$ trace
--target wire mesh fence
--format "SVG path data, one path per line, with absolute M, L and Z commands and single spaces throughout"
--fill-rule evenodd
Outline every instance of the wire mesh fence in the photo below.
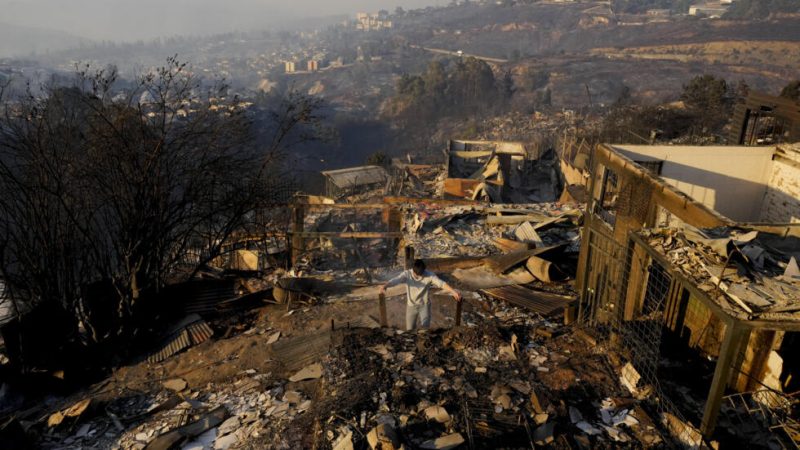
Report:
M 724 396 L 712 386 L 735 386 L 736 376 L 752 376 L 742 372 L 748 346 L 746 338 L 740 347 L 725 347 L 726 336 L 735 334 L 735 324 L 715 315 L 697 289 L 690 289 L 687 280 L 673 273 L 637 243 L 626 247 L 619 244 L 610 236 L 590 229 L 585 242 L 589 247 L 579 319 L 583 326 L 590 327 L 601 343 L 621 358 L 623 384 L 627 384 L 679 446 L 695 448 L 708 446 L 700 429 L 728 443 L 767 448 L 800 448 L 800 424 L 797 419 L 800 402 L 797 394 L 786 394 L 757 382 L 757 390 Z M 712 406 L 718 399 L 721 403 L 720 417 Z
M 800 448 L 800 423 L 797 419 L 795 411 L 800 407 L 800 392 L 787 394 L 758 383 L 758 388 L 749 392 L 735 393 L 725 396 L 721 411 L 720 426 L 737 432 L 748 437 L 748 445 L 766 444 L 771 448 L 794 449 Z
M 662 380 L 666 373 L 661 366 L 663 358 L 662 348 L 668 304 L 678 287 L 666 269 L 633 249 L 619 245 L 609 237 L 590 231 L 588 242 L 590 249 L 587 263 L 588 271 L 585 296 L 581 306 L 581 321 L 592 328 L 606 346 L 615 350 L 620 356 L 624 365 L 623 376 L 636 395 L 644 399 L 649 411 L 678 446 L 699 447 L 703 445 L 701 434 L 676 404 L 670 391 L 664 388 Z

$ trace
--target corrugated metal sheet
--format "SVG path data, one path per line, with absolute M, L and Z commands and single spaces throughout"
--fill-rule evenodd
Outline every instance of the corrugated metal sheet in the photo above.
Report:
M 203 342 L 209 339 L 213 335 L 213 331 L 209 325 L 197 315 L 195 314 L 189 316 L 178 324 L 169 334 L 156 351 L 151 354 L 147 359 L 148 362 L 153 363 L 159 362 L 187 348 Z
M 150 355 L 147 359 L 148 362 L 155 363 L 162 361 L 190 346 L 190 340 L 188 331 L 184 330 L 176 335 L 174 335 L 157 351 Z
M 320 360 L 329 353 L 332 344 L 331 331 L 324 331 L 315 334 L 303 335 L 288 339 L 283 339 L 273 344 L 271 350 L 275 360 L 279 361 L 286 370 L 297 370 L 309 364 Z
M 574 297 L 533 290 L 517 285 L 510 285 L 496 288 L 481 290 L 481 292 L 497 300 L 501 300 L 546 316 L 550 315 L 563 310 L 563 308 L 576 300 Z
M 170 292 L 171 296 L 180 298 L 185 304 L 183 311 L 188 314 L 196 313 L 199 314 L 211 314 L 217 312 L 217 305 L 224 301 L 232 299 L 237 297 L 234 288 L 235 284 L 233 280 L 205 280 L 188 282 L 173 288 Z
M 530 243 L 534 243 L 539 248 L 542 244 L 542 239 L 536 231 L 533 226 L 530 222 L 523 222 L 514 230 L 514 234 L 517 239 L 521 242 Z
M 340 189 L 344 189 L 359 186 L 383 183 L 388 179 L 388 174 L 385 169 L 379 166 L 361 166 L 359 167 L 348 168 L 330 171 L 322 171 L 322 175 L 328 178 L 330 182 Z

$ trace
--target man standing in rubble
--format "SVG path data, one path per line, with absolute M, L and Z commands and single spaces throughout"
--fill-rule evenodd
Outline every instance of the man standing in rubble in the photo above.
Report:
M 406 313 L 406 329 L 411 330 L 417 328 L 417 323 L 419 328 L 429 328 L 431 319 L 430 287 L 434 287 L 442 289 L 451 294 L 456 301 L 460 302 L 462 298 L 460 294 L 433 273 L 427 270 L 424 262 L 420 259 L 415 259 L 412 270 L 405 270 L 400 274 L 381 286 L 380 293 L 385 294 L 386 288 L 400 284 L 405 283 L 407 300 Z

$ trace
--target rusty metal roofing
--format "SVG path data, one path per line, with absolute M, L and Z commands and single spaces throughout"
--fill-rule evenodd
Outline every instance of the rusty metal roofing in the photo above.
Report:
M 574 297 L 567 296 L 529 289 L 519 285 L 511 285 L 496 288 L 481 290 L 481 292 L 497 300 L 501 300 L 546 316 L 556 313 L 576 300 Z

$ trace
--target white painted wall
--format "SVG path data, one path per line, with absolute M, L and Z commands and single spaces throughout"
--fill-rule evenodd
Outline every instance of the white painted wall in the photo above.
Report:
M 772 223 L 800 223 L 800 151 L 788 148 L 784 148 L 783 158 L 778 158 L 773 161 L 771 176 L 769 182 L 769 188 L 765 197 L 761 213 L 761 221 Z
M 760 221 L 763 202 L 772 173 L 772 157 L 775 152 L 775 147 L 694 146 L 654 146 L 614 145 L 614 148 L 630 159 L 637 161 L 664 161 L 661 176 L 665 181 L 691 197 L 727 217 L 736 221 L 747 222 L 756 222 Z

